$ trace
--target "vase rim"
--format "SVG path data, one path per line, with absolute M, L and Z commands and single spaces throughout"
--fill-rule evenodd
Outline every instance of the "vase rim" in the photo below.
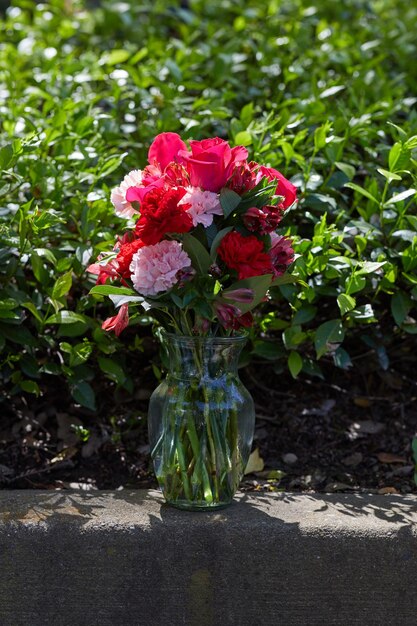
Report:
M 184 345 L 191 345 L 197 342 L 205 342 L 213 344 L 226 345 L 244 343 L 248 340 L 248 333 L 244 333 L 237 335 L 226 337 L 211 336 L 189 335 L 182 335 L 174 333 L 169 332 L 164 329 L 161 334 L 168 339 L 172 339 Z

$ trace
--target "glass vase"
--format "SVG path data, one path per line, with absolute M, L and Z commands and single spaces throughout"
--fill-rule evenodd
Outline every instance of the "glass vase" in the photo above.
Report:
M 246 341 L 244 336 L 219 338 L 187 337 L 164 333 L 169 355 L 170 365 L 168 374 L 151 396 L 148 417 L 151 454 L 157 479 L 166 501 L 170 504 L 179 508 L 192 510 L 220 508 L 230 503 L 238 487 L 249 457 L 253 437 L 255 418 L 254 405 L 251 395 L 239 379 L 237 366 L 240 352 Z

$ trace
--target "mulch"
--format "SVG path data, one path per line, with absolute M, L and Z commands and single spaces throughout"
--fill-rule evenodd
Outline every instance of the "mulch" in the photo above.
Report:
M 411 443 L 417 429 L 417 383 L 409 375 L 407 368 L 383 371 L 365 366 L 343 371 L 329 366 L 325 379 L 303 377 L 294 381 L 288 373 L 277 374 L 269 363 L 253 363 L 241 371 L 241 378 L 254 397 L 257 411 L 253 464 L 255 472 L 245 476 L 241 489 L 256 491 L 416 493 Z M 43 396 L 37 399 L 28 395 L 12 397 L 3 402 L 0 429 L 0 487 L 7 489 L 111 489 L 156 487 L 149 455 L 146 416 L 148 399 L 156 383 L 149 367 L 133 395 L 116 389 L 113 383 L 104 379 L 99 394 L 101 409 L 97 415 L 72 403 L 65 388 L 54 380 Z

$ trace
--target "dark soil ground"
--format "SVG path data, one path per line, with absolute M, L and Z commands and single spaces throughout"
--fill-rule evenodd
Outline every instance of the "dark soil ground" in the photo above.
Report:
M 353 373 L 331 368 L 326 375 L 326 380 L 303 378 L 295 381 L 287 374 L 277 375 L 269 364 L 256 364 L 241 370 L 241 377 L 254 396 L 257 409 L 257 424 L 254 443 L 265 466 L 258 463 L 257 472 L 246 475 L 241 488 L 248 490 L 290 491 L 408 493 L 416 490 L 411 443 L 417 429 L 417 385 L 409 373 L 355 368 Z M 148 398 L 156 383 L 150 368 L 146 370 L 133 396 L 116 391 L 112 383 L 105 381 L 99 395 L 102 408 L 98 416 L 71 403 L 65 389 L 54 384 L 42 398 L 15 397 L 3 404 L 0 426 L 0 486 L 7 489 L 62 489 L 71 488 L 90 489 L 147 488 L 156 486 L 150 462 L 147 438 L 146 415 Z M 78 433 L 74 432 L 74 425 L 78 426 Z

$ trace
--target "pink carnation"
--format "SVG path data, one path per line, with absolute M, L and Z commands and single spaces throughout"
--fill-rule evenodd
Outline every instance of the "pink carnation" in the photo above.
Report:
M 187 192 L 180 202 L 179 204 L 189 204 L 191 205 L 187 212 L 191 217 L 194 227 L 202 223 L 205 228 L 212 224 L 214 215 L 222 215 L 223 213 L 218 194 L 210 191 L 202 191 L 196 187 L 188 187 Z
M 134 170 L 125 176 L 120 186 L 113 189 L 111 193 L 111 201 L 115 208 L 116 214 L 122 217 L 129 218 L 138 213 L 133 207 L 131 203 L 127 200 L 126 195 L 129 188 L 142 186 L 142 170 Z
M 184 250 L 179 242 L 164 240 L 158 243 L 141 248 L 133 257 L 130 266 L 131 278 L 135 289 L 141 294 L 145 296 L 154 296 L 160 292 L 167 291 L 178 282 L 178 273 L 185 268 L 191 266 L 191 260 Z

